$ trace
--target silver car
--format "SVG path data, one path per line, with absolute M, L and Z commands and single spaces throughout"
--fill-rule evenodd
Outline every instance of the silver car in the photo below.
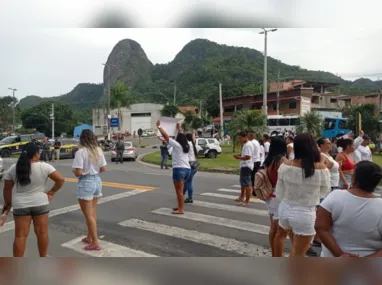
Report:
M 124 142 L 125 148 L 123 155 L 123 159 L 131 160 L 135 161 L 136 160 L 138 156 L 138 152 L 136 148 L 134 147 L 132 142 Z M 116 147 L 114 147 L 111 152 L 111 161 L 113 162 L 116 160 L 117 156 L 117 152 L 115 148 Z

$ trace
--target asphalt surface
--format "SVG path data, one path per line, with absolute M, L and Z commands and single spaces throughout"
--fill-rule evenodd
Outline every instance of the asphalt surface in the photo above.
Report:
M 245 256 L 252 257 L 270 256 L 268 241 L 269 220 L 265 204 L 255 200 L 248 208 L 238 207 L 234 199 L 239 195 L 238 176 L 221 174 L 197 173 L 194 180 L 194 204 L 185 206 L 186 215 L 170 215 L 171 210 L 176 204 L 176 198 L 173 187 L 170 170 L 163 170 L 135 162 L 126 162 L 121 165 L 113 164 L 108 157 L 108 172 L 102 174 L 104 197 L 97 208 L 98 224 L 98 232 L 103 250 L 92 252 L 85 252 L 81 240 L 87 233 L 84 217 L 79 209 L 75 193 L 76 185 L 71 169 L 72 160 L 62 160 L 53 164 L 68 180 L 52 201 L 49 225 L 50 244 L 48 255 L 54 257 L 78 257 L 85 256 L 108 257 L 231 257 Z M 12 245 L 14 233 L 13 217 L 9 215 L 6 225 L 0 228 L 0 256 L 12 256 Z M 38 257 L 36 239 L 31 228 L 26 257 Z M 15 163 L 15 159 L 5 159 L 4 163 L 6 168 Z M 152 151 L 152 147 L 138 150 L 140 154 Z M 286 252 L 291 245 L 287 242 Z M 0 202 L 3 203 L 1 194 Z

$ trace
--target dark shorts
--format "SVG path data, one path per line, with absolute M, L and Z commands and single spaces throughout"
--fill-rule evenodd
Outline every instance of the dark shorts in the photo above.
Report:
M 251 179 L 252 187 L 254 187 L 255 180 L 255 176 L 256 174 L 259 170 L 261 166 L 261 162 L 255 162 L 254 165 L 254 167 L 251 174 Z
M 49 205 L 41 205 L 43 206 L 31 207 L 27 208 L 13 209 L 13 215 L 16 216 L 30 216 L 35 217 L 33 216 L 38 216 L 49 213 Z
M 252 170 L 250 168 L 246 167 L 240 169 L 240 186 L 243 187 L 250 187 L 251 185 L 251 178 Z
M 173 168 L 173 181 L 176 182 L 184 182 L 188 180 L 188 179 L 191 175 L 191 169 L 185 168 Z

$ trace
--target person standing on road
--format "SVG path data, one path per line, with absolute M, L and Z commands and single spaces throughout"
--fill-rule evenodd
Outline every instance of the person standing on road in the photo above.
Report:
M 61 143 L 58 138 L 56 138 L 53 146 L 54 147 L 53 154 L 53 161 L 59 161 L 60 159 L 60 155 Z
M 41 152 L 42 160 L 45 162 L 49 161 L 50 162 L 52 160 L 50 148 L 51 146 L 47 137 L 44 140 L 42 148 L 42 154 Z
M 382 257 L 382 199 L 373 194 L 382 177 L 382 171 L 381 167 L 374 163 L 367 161 L 362 161 L 356 165 L 352 185 L 349 190 L 337 191 L 331 192 L 321 204 L 318 211 L 315 228 L 323 244 L 323 248 L 321 253 L 321 257 L 339 257 L 343 256 L 348 257 Z
M 119 136 L 118 139 L 116 146 L 117 157 L 116 158 L 116 164 L 120 163 L 123 164 L 123 155 L 125 150 L 125 146 L 123 142 Z
M 190 146 L 188 143 L 186 136 L 182 132 L 180 124 L 176 125 L 178 132 L 177 136 L 175 140 L 169 137 L 165 130 L 160 126 L 160 121 L 157 121 L 157 127 L 161 134 L 164 140 L 173 148 L 172 155 L 172 161 L 173 181 L 176 193 L 178 206 L 172 210 L 172 214 L 184 214 L 184 197 L 183 193 L 184 189 L 184 185 L 189 178 L 191 174 L 191 168 L 188 154 L 190 150 Z
M 330 175 L 329 171 L 321 161 L 320 154 L 316 143 L 311 135 L 302 133 L 296 136 L 294 142 L 294 147 L 295 159 L 285 161 L 280 167 L 278 171 L 278 181 L 276 187 L 276 195 L 281 201 L 278 211 L 279 217 L 279 225 L 276 237 L 275 245 L 277 251 L 278 240 L 284 239 L 289 230 L 293 233 L 292 248 L 289 257 L 304 257 L 310 247 L 312 239 L 316 233 L 314 226 L 316 215 L 316 206 L 319 205 L 321 197 L 325 197 L 330 191 Z
M 254 147 L 253 143 L 249 139 L 247 133 L 241 132 L 238 136 L 241 143 L 242 147 L 241 155 L 234 155 L 233 157 L 238 160 L 240 160 L 240 179 L 241 193 L 239 197 L 235 201 L 240 203 L 239 206 L 248 206 L 250 201 L 253 185 L 251 188 L 251 179 L 254 166 L 253 158 L 254 152 Z
M 287 150 L 286 143 L 285 139 L 281 136 L 273 137 L 270 144 L 269 153 L 267 157 L 264 162 L 264 167 L 266 170 L 273 189 L 273 192 L 269 199 L 265 201 L 267 206 L 270 219 L 271 223 L 269 235 L 269 239 L 270 245 L 272 252 L 272 257 L 282 257 L 284 250 L 286 236 L 282 239 L 278 239 L 278 245 L 276 248 L 275 243 L 276 239 L 275 239 L 278 227 L 278 210 L 281 200 L 277 198 L 275 194 L 275 190 L 278 178 L 278 170 L 280 166 L 286 159 L 286 154 Z M 278 251 L 274 251 L 277 247 Z
M 264 134 L 263 137 L 264 149 L 265 155 L 265 159 L 268 155 L 270 150 L 270 146 L 271 142 L 270 137 L 268 134 Z
M 186 136 L 189 146 L 189 151 L 188 155 L 191 168 L 191 174 L 187 180 L 184 187 L 184 191 L 183 194 L 185 195 L 187 191 L 188 198 L 183 202 L 186 203 L 193 203 L 193 179 L 198 170 L 199 166 L 199 162 L 197 160 L 197 151 L 195 143 L 195 134 L 188 133 Z
M 57 191 L 61 189 L 65 181 L 63 176 L 52 166 L 44 162 L 40 162 L 40 151 L 37 145 L 33 143 L 29 143 L 24 148 L 16 164 L 12 165 L 9 169 L 4 178 L 4 205 L 2 213 L 9 212 L 12 206 L 15 225 L 15 236 L 13 246 L 13 257 L 23 257 L 25 252 L 26 244 L 30 229 L 31 222 L 33 222 L 34 229 L 37 239 L 39 253 L 40 257 L 46 257 L 47 253 L 49 240 L 48 235 L 48 225 L 49 203 L 52 199 Z M 53 187 L 46 193 L 46 184 L 49 177 L 54 183 Z
M 340 173 L 339 188 L 342 189 L 347 189 L 351 186 L 352 178 L 356 164 L 352 156 L 355 150 L 355 148 L 353 140 L 349 138 L 342 138 L 338 140 L 338 146 L 342 148 L 342 152 L 337 155 L 336 158 L 337 163 L 338 161 L 339 167 L 339 175 Z
M 256 135 L 254 132 L 250 132 L 248 136 L 249 141 L 253 144 L 253 149 L 254 153 L 252 155 L 252 160 L 254 164 L 253 168 L 252 169 L 251 179 L 252 185 L 252 189 L 254 188 L 255 180 L 255 176 L 258 171 L 259 170 L 261 165 L 260 144 L 256 139 Z M 253 190 L 253 196 L 256 196 L 255 192 Z
M 168 169 L 168 163 L 169 153 L 168 144 L 164 141 L 163 140 L 161 147 L 160 145 L 161 157 L 161 169 L 166 168 L 164 169 Z
M 77 191 L 77 198 L 82 211 L 85 217 L 88 230 L 88 234 L 82 241 L 87 244 L 84 249 L 89 251 L 101 249 L 98 239 L 97 230 L 97 219 L 96 210 L 98 201 L 102 196 L 102 182 L 99 174 L 105 172 L 107 163 L 103 151 L 98 146 L 97 140 L 94 134 L 91 130 L 83 130 L 80 137 L 79 148 L 75 155 L 75 158 L 72 165 L 74 175 L 78 178 Z

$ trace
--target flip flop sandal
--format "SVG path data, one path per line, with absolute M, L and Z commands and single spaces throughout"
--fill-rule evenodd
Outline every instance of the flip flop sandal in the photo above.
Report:
M 175 215 L 180 215 L 184 214 L 184 212 L 180 212 L 179 210 L 176 210 L 171 213 Z
M 180 209 L 176 208 L 171 209 L 174 211 L 178 211 Z
M 242 199 L 238 198 L 234 200 L 237 202 L 244 202 Z
M 250 205 L 248 204 L 250 203 L 242 202 L 237 206 L 242 206 L 246 207 Z
M 82 242 L 87 244 L 91 244 L 91 243 L 87 237 L 86 237 L 82 239 Z
M 101 250 L 101 247 L 100 246 L 96 246 L 92 244 L 87 245 L 85 248 L 84 246 L 84 250 L 89 251 L 97 251 Z

